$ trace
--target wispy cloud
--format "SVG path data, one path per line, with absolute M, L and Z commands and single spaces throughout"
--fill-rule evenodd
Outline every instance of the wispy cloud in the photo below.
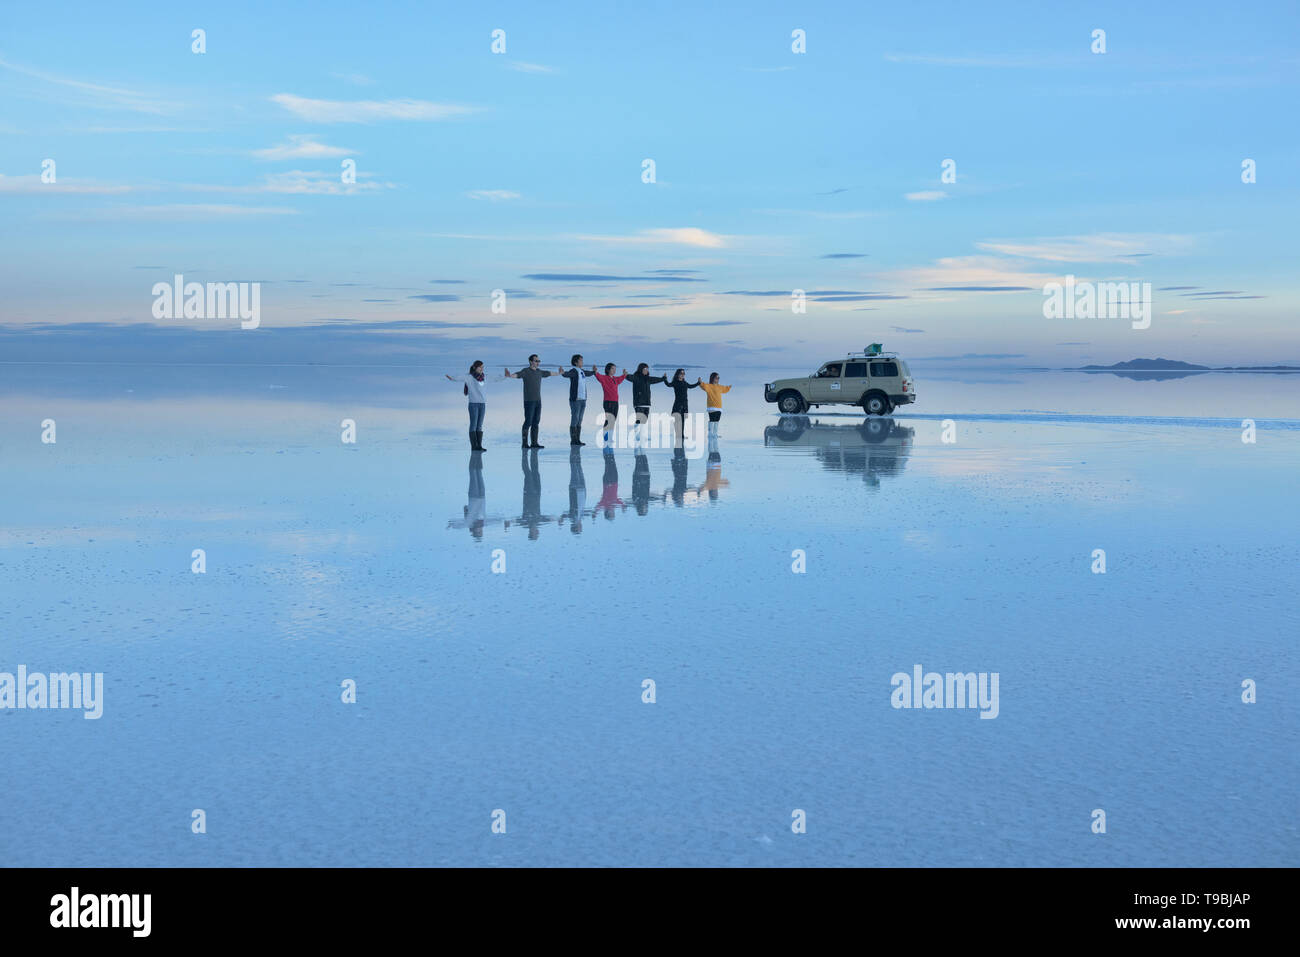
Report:
M 935 201 L 947 198 L 948 194 L 944 191 L 938 190 L 931 190 L 927 191 L 919 191 L 904 194 L 904 198 L 910 201 L 919 201 L 924 202 Z
M 286 93 L 279 93 L 269 99 L 303 119 L 314 122 L 337 123 L 366 123 L 389 120 L 436 121 L 477 112 L 477 108 L 411 99 L 376 101 L 335 101 L 306 98 Z
M 104 109 L 115 109 L 154 114 L 166 114 L 176 112 L 182 108 L 180 104 L 162 99 L 152 94 L 130 89 L 87 82 L 31 69 L 0 58 L 0 68 L 5 69 L 59 88 L 62 92 L 60 99 L 78 105 Z
M 614 236 L 580 235 L 574 237 L 581 240 L 604 242 L 636 244 L 674 244 L 710 248 L 720 248 L 727 245 L 726 237 L 694 227 L 648 229 L 631 236 Z
M 30 174 L 13 177 L 0 174 L 0 193 L 69 194 L 118 194 L 132 191 L 138 188 L 127 185 L 98 183 L 88 180 L 65 180 L 48 183 L 42 182 L 39 174 Z
M 1150 254 L 1174 255 L 1185 252 L 1195 244 L 1195 236 L 1181 234 L 1101 233 L 1097 234 L 1043 238 L 1025 241 L 990 240 L 976 243 L 977 248 L 1010 256 L 1056 262 L 1102 262 L 1122 258 L 1141 257 Z
M 327 145 L 316 141 L 313 134 L 288 135 L 288 142 L 272 147 L 253 151 L 251 155 L 266 160 L 311 159 L 337 157 L 355 154 L 355 150 Z
M 921 54 L 897 53 L 886 53 L 883 58 L 889 62 L 928 65 L 968 67 L 1021 68 L 1039 68 L 1049 66 L 1060 66 L 1064 58 L 1033 55 L 1010 55 L 996 54 L 972 56 L 941 56 Z
M 369 77 L 359 73 L 348 73 L 332 72 L 330 75 L 335 78 L 354 85 L 363 86 L 373 85 L 374 81 Z
M 654 276 L 623 276 L 599 274 L 573 273 L 536 273 L 523 275 L 522 278 L 540 281 L 548 281 L 582 283 L 597 282 L 701 282 L 705 280 L 692 277 L 660 275 Z
M 371 173 L 359 172 L 355 183 L 344 183 L 338 171 L 314 171 L 292 170 L 266 175 L 261 183 L 250 185 L 192 184 L 184 188 L 199 192 L 266 193 L 314 195 L 349 195 L 383 189 L 397 188 L 395 183 L 376 181 Z
M 1022 266 L 994 256 L 943 257 L 930 265 L 907 268 L 884 274 L 880 277 L 893 284 L 931 291 L 966 292 L 1001 292 L 1022 291 L 1029 288 L 1041 289 L 1044 284 L 1059 279 L 1056 275 L 1035 272 Z
M 521 194 L 515 191 L 498 189 L 490 189 L 488 190 L 475 190 L 469 191 L 466 195 L 471 199 L 497 202 L 517 199 L 521 198 Z
M 821 259 L 846 259 L 867 258 L 867 254 L 849 253 L 834 253 L 830 254 L 825 254 L 819 257 Z
M 554 68 L 544 65 L 520 61 L 508 61 L 506 65 L 513 71 L 537 74 L 553 74 L 559 72 Z
M 229 204 L 161 204 L 159 205 L 119 206 L 52 216 L 52 218 L 86 221 L 136 220 L 141 221 L 196 221 L 241 219 L 264 216 L 297 215 L 297 210 L 285 207 L 245 206 Z

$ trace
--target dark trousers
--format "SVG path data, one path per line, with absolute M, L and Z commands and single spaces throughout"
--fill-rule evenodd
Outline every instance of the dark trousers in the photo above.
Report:
M 708 414 L 710 422 L 719 422 L 722 413 L 719 409 L 714 411 L 709 411 Z
M 524 400 L 524 420 L 523 424 L 524 428 L 538 428 L 540 424 L 541 406 L 541 400 Z

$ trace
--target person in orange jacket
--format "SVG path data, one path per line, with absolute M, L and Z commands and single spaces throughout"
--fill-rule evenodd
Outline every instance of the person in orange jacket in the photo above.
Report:
M 712 438 L 716 438 L 718 434 L 718 425 L 722 412 L 721 403 L 723 394 L 731 390 L 731 386 L 719 384 L 720 375 L 715 372 L 710 375 L 709 383 L 700 383 L 700 387 L 707 393 L 707 410 L 709 418 L 708 435 Z

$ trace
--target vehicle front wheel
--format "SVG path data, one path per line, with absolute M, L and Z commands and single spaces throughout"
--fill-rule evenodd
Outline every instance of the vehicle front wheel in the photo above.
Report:
M 797 392 L 787 391 L 780 395 L 777 402 L 778 408 L 782 413 L 794 415 L 805 411 L 806 405 L 802 397 Z
M 870 415 L 887 415 L 892 409 L 888 397 L 881 393 L 870 393 L 862 399 L 862 405 L 865 412 Z

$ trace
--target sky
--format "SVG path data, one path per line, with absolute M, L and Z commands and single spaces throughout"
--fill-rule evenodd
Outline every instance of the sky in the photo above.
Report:
M 519 352 L 544 343 L 547 362 L 567 362 L 571 343 L 629 364 L 648 351 L 748 363 L 813 362 L 874 342 L 927 361 L 1011 361 L 1065 366 L 1155 356 L 1212 364 L 1300 361 L 1296 316 L 1300 5 L 1269 2 L 1239 9 L 1205 1 L 1138 8 L 1131 4 L 678 4 L 269 4 L 10 4 L 0 31 L 1 346 L 27 339 L 129 342 L 150 358 L 175 356 L 176 331 L 210 336 L 226 356 L 255 355 L 274 330 L 345 353 L 348 329 L 370 348 Z M 154 318 L 152 286 L 179 273 L 189 282 L 261 282 L 261 327 L 233 334 L 230 320 Z M 1045 318 L 1043 286 L 1064 279 L 1151 283 L 1151 327 L 1135 330 L 1126 320 Z M 806 313 L 791 311 L 793 290 L 805 291 Z M 493 290 L 505 290 L 505 312 L 492 312 Z M 1255 183 L 1241 181 L 1244 161 L 1254 160 Z M 55 182 L 41 181 L 44 161 L 54 160 Z M 342 182 L 347 160 L 355 163 L 356 184 Z

